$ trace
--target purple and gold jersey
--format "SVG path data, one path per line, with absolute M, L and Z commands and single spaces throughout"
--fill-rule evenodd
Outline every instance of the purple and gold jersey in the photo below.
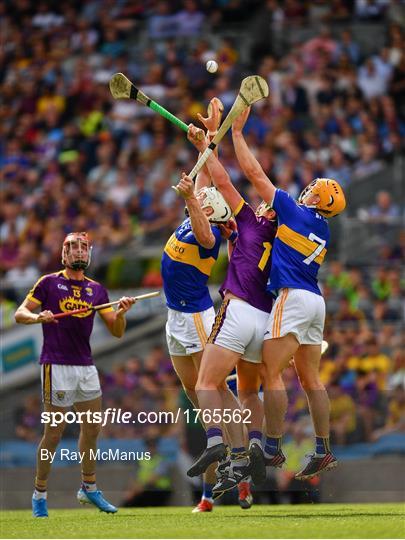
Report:
M 307 290 L 321 295 L 317 279 L 318 272 L 326 254 L 329 243 L 329 226 L 326 218 L 320 215 L 315 209 L 299 204 L 284 191 L 277 189 L 274 196 L 273 207 L 278 217 L 278 229 L 274 244 L 272 256 L 273 261 L 270 276 L 269 291 L 277 291 L 282 288 L 293 288 Z
M 233 250 L 229 263 L 226 278 L 220 290 L 222 297 L 227 290 L 236 296 L 244 300 L 257 309 L 270 313 L 272 306 L 272 295 L 266 289 L 271 263 L 271 255 L 272 245 L 276 232 L 276 223 L 268 220 L 263 217 L 257 217 L 252 208 L 242 199 L 234 213 L 238 228 L 238 238 Z
M 43 334 L 43 345 L 40 358 L 40 364 L 87 365 L 92 365 L 93 361 L 90 346 L 90 337 L 93 327 L 95 312 L 87 312 L 59 319 L 57 323 L 42 324 Z M 61 312 L 67 312 L 80 308 L 103 304 L 109 302 L 108 294 L 106 290 L 101 284 L 86 277 L 82 280 L 73 280 L 68 278 L 67 273 L 63 270 L 56 273 L 45 275 L 39 279 L 28 294 L 27 299 L 41 306 L 41 311 L 50 310 L 55 314 Z M 112 306 L 99 312 L 112 311 Z
M 161 273 L 168 307 L 174 310 L 189 313 L 197 313 L 210 308 L 213 304 L 207 284 L 213 266 L 218 257 L 221 240 L 221 232 L 217 226 L 211 225 L 212 232 L 215 238 L 215 244 L 213 248 L 209 249 L 204 248 L 199 245 L 192 230 L 190 219 L 188 217 L 175 231 L 166 243 L 161 262 Z

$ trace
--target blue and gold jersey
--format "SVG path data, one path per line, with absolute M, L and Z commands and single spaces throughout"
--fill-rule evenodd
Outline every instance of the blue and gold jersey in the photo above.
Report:
M 166 243 L 161 263 L 161 272 L 168 307 L 181 312 L 194 313 L 204 311 L 213 305 L 207 284 L 213 266 L 218 257 L 221 240 L 221 233 L 217 226 L 212 225 L 211 229 L 215 237 L 215 244 L 213 248 L 209 249 L 204 248 L 199 245 L 192 230 L 190 219 L 188 217 L 175 231 Z
M 299 204 L 284 191 L 277 188 L 272 206 L 278 215 L 278 228 L 272 251 L 272 264 L 268 289 L 273 292 L 283 288 L 294 288 L 307 290 L 321 295 L 317 279 L 319 268 L 323 261 L 329 245 L 329 226 L 327 220 L 314 209 Z

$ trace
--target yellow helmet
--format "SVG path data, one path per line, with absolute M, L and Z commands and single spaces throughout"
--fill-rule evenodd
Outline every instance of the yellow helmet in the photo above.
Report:
M 335 216 L 342 212 L 346 206 L 346 202 L 344 193 L 340 185 L 336 180 L 325 178 L 319 178 L 312 181 L 301 193 L 298 200 L 299 204 L 305 204 L 305 199 L 310 195 L 315 195 L 319 196 L 319 202 L 313 205 L 320 214 L 328 218 Z

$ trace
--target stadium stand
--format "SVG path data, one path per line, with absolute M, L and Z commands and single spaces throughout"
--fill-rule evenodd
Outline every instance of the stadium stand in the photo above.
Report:
M 405 345 L 404 340 L 405 182 L 404 178 L 405 90 L 404 6 L 399 2 L 370 2 L 339 0 L 333 2 L 227 1 L 166 0 L 61 2 L 16 0 L 1 3 L 0 24 L 4 40 L 0 64 L 1 116 L 0 163 L 2 177 L 0 225 L 1 327 L 6 334 L 14 329 L 12 312 L 39 275 L 59 269 L 61 241 L 69 230 L 88 230 L 94 244 L 91 276 L 112 288 L 160 287 L 159 258 L 169 229 L 174 228 L 183 216 L 183 205 L 170 188 L 178 180 L 181 171 L 192 169 L 197 154 L 180 131 L 157 115 L 136 103 L 113 100 L 108 89 L 109 76 L 121 70 L 144 91 L 187 123 L 194 122 L 213 96 L 218 96 L 229 110 L 242 77 L 255 72 L 268 79 L 272 98 L 255 106 L 246 126 L 247 139 L 268 175 L 294 197 L 315 177 L 335 177 L 345 187 L 348 203 L 347 212 L 333 224 L 334 241 L 320 277 L 328 308 L 326 336 L 330 346 L 322 364 L 322 376 L 329 389 L 332 406 L 332 435 L 340 458 L 364 457 L 381 453 L 405 453 Z M 176 409 L 182 395 L 165 349 L 152 347 L 153 339 L 141 357 L 124 351 L 119 361 L 102 363 L 105 405 L 130 410 Z M 39 394 L 32 384 L 21 390 L 25 397 L 6 421 L 7 440 L 3 446 L 3 466 L 31 465 L 34 457 L 33 445 L 41 435 Z M 223 139 L 220 149 L 221 159 L 239 190 L 253 203 L 258 202 L 237 166 L 230 139 Z M 290 397 L 289 430 L 309 413 L 292 368 L 286 375 Z M 140 448 L 149 426 L 125 428 L 111 425 L 102 432 L 105 439 L 139 439 Z M 186 433 L 164 425 L 159 435 L 168 440 L 168 452 L 176 453 L 172 437 L 186 437 Z M 205 72 L 205 60 L 216 57 L 220 71 L 214 76 Z M 212 280 L 216 286 L 223 276 L 226 258 L 224 253 Z

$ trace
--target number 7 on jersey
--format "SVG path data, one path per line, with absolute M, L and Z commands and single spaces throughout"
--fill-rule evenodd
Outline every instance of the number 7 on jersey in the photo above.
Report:
M 303 260 L 304 263 L 308 265 L 312 262 L 320 255 L 326 244 L 326 241 L 320 238 L 311 232 L 308 237 L 309 240 L 315 242 L 319 244 L 315 249 L 308 257 Z

